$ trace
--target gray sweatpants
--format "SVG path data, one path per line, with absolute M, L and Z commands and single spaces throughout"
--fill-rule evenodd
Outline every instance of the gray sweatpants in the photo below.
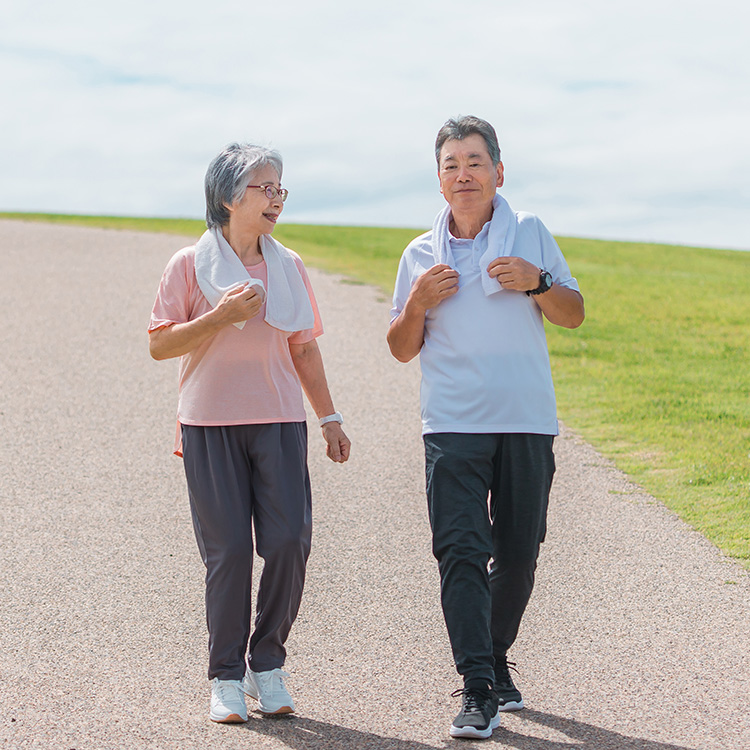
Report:
M 285 642 L 298 612 L 304 584 L 306 564 L 310 549 L 312 524 L 310 483 L 307 465 L 307 425 L 301 422 L 223 426 L 182 426 L 183 455 L 195 535 L 206 570 L 206 613 L 209 636 L 209 679 L 240 680 L 244 674 L 249 641 L 248 664 L 253 671 L 264 671 L 283 666 L 286 657 Z M 265 562 L 259 586 L 254 632 L 250 638 L 253 547 L 253 530 L 258 554 Z

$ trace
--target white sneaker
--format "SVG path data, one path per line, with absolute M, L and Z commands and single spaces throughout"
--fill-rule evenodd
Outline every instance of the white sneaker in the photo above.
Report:
M 248 717 L 244 694 L 241 680 L 221 680 L 214 678 L 212 685 L 210 720 L 221 723 L 239 723 L 248 721 Z
M 260 672 L 254 672 L 247 668 L 242 684 L 244 692 L 259 701 L 259 710 L 265 714 L 280 714 L 293 713 L 295 709 L 293 701 L 284 684 L 284 678 L 289 677 L 288 673 L 278 668 L 272 670 Z

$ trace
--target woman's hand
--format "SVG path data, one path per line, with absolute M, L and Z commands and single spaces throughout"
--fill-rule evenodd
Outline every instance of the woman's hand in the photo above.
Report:
M 343 463 L 348 460 L 350 453 L 351 442 L 345 434 L 341 425 L 337 422 L 328 422 L 321 427 L 323 436 L 327 444 L 326 455 L 333 461 L 339 463 Z
M 300 379 L 301 384 L 316 414 L 320 418 L 329 415 L 334 415 L 335 411 L 326 380 L 322 359 L 317 342 L 313 340 L 300 344 L 290 344 L 290 351 L 293 363 Z M 345 434 L 339 422 L 331 421 L 322 425 L 322 434 L 326 442 L 326 454 L 333 462 L 344 463 L 349 459 L 351 441 Z
M 263 303 L 263 298 L 253 286 L 240 286 L 226 292 L 216 306 L 214 312 L 217 318 L 226 324 L 233 324 L 248 320 L 256 316 L 259 312 Z

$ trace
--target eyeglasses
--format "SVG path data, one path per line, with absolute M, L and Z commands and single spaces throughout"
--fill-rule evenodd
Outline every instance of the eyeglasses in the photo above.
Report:
M 277 195 L 281 197 L 281 201 L 285 202 L 288 196 L 288 190 L 283 188 L 277 188 L 272 185 L 264 186 L 266 185 L 248 185 L 247 188 L 256 188 L 264 190 L 266 197 L 270 200 L 276 199 Z

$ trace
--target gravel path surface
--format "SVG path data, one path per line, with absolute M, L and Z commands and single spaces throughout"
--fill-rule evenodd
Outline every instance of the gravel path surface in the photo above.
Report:
M 334 396 L 354 445 L 351 462 L 343 467 L 327 461 L 316 427 L 311 429 L 310 457 L 315 509 L 314 542 L 302 610 L 290 640 L 287 665 L 299 715 L 282 719 L 265 719 L 253 711 L 247 725 L 225 726 L 209 722 L 202 567 L 191 528 L 180 459 L 170 456 L 176 400 L 176 362 L 155 363 L 148 357 L 146 327 L 158 280 L 169 256 L 184 243 L 176 237 L 0 221 L 0 294 L 3 309 L 0 406 L 0 748 L 53 750 L 247 748 L 424 750 L 481 744 L 450 739 L 446 732 L 459 703 L 448 695 L 458 686 L 441 615 L 436 567 L 431 557 L 423 487 L 423 463 L 418 414 L 418 367 L 392 361 L 384 341 L 390 303 L 376 290 L 311 270 L 327 333 L 320 339 Z M 513 657 L 528 709 L 506 716 L 486 747 L 532 750 L 749 750 L 750 741 L 750 575 L 632 484 L 567 428 L 556 442 L 558 468 L 538 580 Z

